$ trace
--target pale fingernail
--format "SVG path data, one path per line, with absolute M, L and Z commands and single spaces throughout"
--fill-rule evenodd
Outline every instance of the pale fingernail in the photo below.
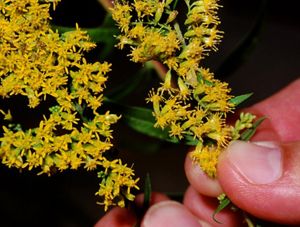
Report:
M 267 184 L 275 181 L 281 177 L 282 173 L 282 156 L 280 147 L 276 143 L 270 142 L 258 142 L 254 143 L 239 141 L 235 141 L 230 144 L 227 150 L 227 156 L 235 168 L 250 182 L 256 184 Z
M 192 227 L 198 227 L 202 226 L 197 218 L 193 215 L 181 204 L 177 202 L 173 201 L 166 201 L 155 204 L 151 207 L 150 208 L 147 212 L 142 222 L 142 227 L 181 227 L 185 226 Z

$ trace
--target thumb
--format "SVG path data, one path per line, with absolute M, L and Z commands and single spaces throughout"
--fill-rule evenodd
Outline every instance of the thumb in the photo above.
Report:
M 218 166 L 218 179 L 224 191 L 235 205 L 255 216 L 270 221 L 286 224 L 300 224 L 300 155 L 300 141 L 296 142 L 282 143 L 272 142 L 271 141 L 250 143 L 251 142 L 234 141 L 222 154 Z

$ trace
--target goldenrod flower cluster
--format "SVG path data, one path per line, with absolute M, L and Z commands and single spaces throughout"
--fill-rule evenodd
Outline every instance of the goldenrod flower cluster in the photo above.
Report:
M 102 170 L 100 188 L 96 194 L 101 196 L 106 209 L 111 205 L 118 204 L 123 206 L 125 199 L 134 200 L 130 190 L 136 187 L 137 180 L 133 179 L 134 173 L 132 169 L 123 164 L 118 159 L 112 160 L 104 153 L 111 148 L 112 132 L 110 128 L 120 117 L 109 112 L 102 114 L 97 112 L 103 101 L 102 92 L 111 65 L 107 62 L 101 63 L 88 63 L 84 57 L 84 53 L 92 49 L 96 45 L 90 42 L 86 32 L 82 31 L 77 27 L 76 31 L 67 32 L 61 35 L 56 31 L 52 30 L 49 24 L 50 17 L 49 12 L 50 3 L 56 4 L 60 0 L 47 0 L 43 1 L 33 0 L 0 0 L 0 97 L 7 99 L 13 96 L 27 96 L 29 108 L 37 108 L 41 102 L 50 98 L 55 100 L 36 128 L 22 129 L 22 125 L 18 125 L 14 120 L 11 112 L 5 106 L 1 108 L 0 112 L 6 125 L 2 125 L 0 156 L 3 164 L 21 169 L 40 169 L 39 175 L 43 173 L 50 175 L 54 170 L 76 169 L 82 166 L 88 170 Z
M 215 79 L 213 73 L 200 66 L 201 60 L 212 50 L 216 50 L 223 33 L 216 28 L 220 22 L 217 13 L 219 7 L 218 0 L 185 0 L 186 9 L 176 10 L 178 1 L 168 0 L 116 0 L 112 13 L 113 18 L 121 30 L 118 46 L 121 49 L 128 45 L 131 47 L 131 61 L 143 63 L 150 60 L 156 60 L 166 65 L 168 69 L 164 82 L 156 91 L 152 90 L 147 100 L 153 103 L 153 113 L 156 119 L 155 127 L 167 128 L 171 136 L 181 139 L 186 138 L 192 138 L 198 141 L 196 148 L 192 153 L 192 157 L 209 176 L 215 177 L 217 160 L 220 153 L 232 138 L 232 128 L 225 123 L 226 114 L 234 109 L 234 104 L 230 101 L 232 97 L 227 83 Z M 182 32 L 179 24 L 176 19 L 179 16 L 184 19 L 184 33 Z M 236 130 L 237 135 L 240 130 Z

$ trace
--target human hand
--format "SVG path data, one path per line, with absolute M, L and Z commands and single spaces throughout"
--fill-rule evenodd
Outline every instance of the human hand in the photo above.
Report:
M 224 192 L 237 207 L 259 218 L 285 224 L 300 224 L 300 165 L 297 165 L 300 159 L 300 80 L 298 79 L 280 92 L 261 102 L 245 110 L 260 116 L 265 116 L 269 118 L 260 126 L 251 143 L 238 141 L 232 143 L 221 155 L 218 166 L 218 179 L 210 179 L 202 172 L 198 166 L 193 164 L 188 154 L 185 163 L 186 175 L 191 185 L 185 193 L 183 204 L 168 200 L 161 194 L 153 194 L 153 204 L 146 213 L 140 226 L 150 227 L 169 226 L 221 226 L 210 217 L 217 206 L 215 197 Z M 115 208 L 97 223 L 96 227 L 114 226 L 133 226 L 137 219 L 130 210 Z M 242 226 L 242 220 L 240 214 L 225 210 L 217 215 L 217 219 L 225 226 Z
M 185 165 L 186 174 L 191 186 L 186 193 L 184 203 L 187 208 L 199 218 L 208 222 L 212 223 L 211 215 L 204 215 L 206 208 L 201 201 L 205 195 L 215 197 L 224 191 L 234 204 L 243 210 L 259 218 L 275 222 L 287 224 L 300 224 L 300 164 L 300 120 L 300 80 L 298 79 L 280 92 L 261 102 L 245 110 L 260 116 L 265 116 L 268 118 L 262 124 L 253 138 L 251 143 L 238 141 L 231 144 L 221 155 L 218 166 L 218 180 L 213 180 L 207 177 L 197 166 L 193 165 L 191 160 L 187 157 Z M 232 218 L 225 214 L 225 218 L 221 216 L 217 219 L 224 223 L 228 222 L 227 226 L 234 226 L 230 222 Z

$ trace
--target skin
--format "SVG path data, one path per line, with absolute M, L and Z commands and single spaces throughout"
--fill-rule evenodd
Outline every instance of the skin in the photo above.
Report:
M 212 220 L 211 216 L 217 205 L 215 197 L 224 192 L 236 206 L 256 217 L 273 222 L 288 225 L 300 226 L 300 166 L 299 168 L 300 157 L 300 78 L 277 93 L 263 101 L 243 110 L 245 112 L 250 112 L 260 116 L 267 116 L 267 120 L 262 123 L 252 140 L 254 142 L 268 141 L 267 146 L 271 143 L 278 150 L 280 167 L 280 174 L 276 175 L 272 181 L 265 183 L 255 183 L 242 173 L 239 168 L 239 164 L 233 164 L 234 156 L 240 147 L 250 146 L 244 142 L 233 143 L 220 156 L 218 167 L 218 179 L 211 179 L 206 176 L 197 165 L 194 165 L 187 154 L 185 164 L 185 172 L 190 185 L 185 194 L 184 199 L 182 204 L 170 200 L 162 194 L 154 193 L 152 199 L 152 205 L 146 213 L 141 223 L 142 227 L 157 226 L 170 226 L 174 227 L 179 226 L 228 226 L 232 227 L 246 225 L 242 221 L 240 212 L 232 212 L 228 210 L 223 211 L 216 216 L 217 220 L 223 223 L 220 225 Z M 124 226 L 131 226 L 135 223 L 136 219 L 135 215 L 129 210 L 118 208 L 114 208 L 103 217 L 95 226 L 100 227 L 111 226 L 115 227 Z M 240 168 L 252 168 L 259 171 L 266 169 L 267 164 L 258 162 L 254 162 L 250 159 Z M 253 144 L 250 148 L 256 150 L 262 148 Z M 136 200 L 137 204 L 141 204 L 140 196 Z

